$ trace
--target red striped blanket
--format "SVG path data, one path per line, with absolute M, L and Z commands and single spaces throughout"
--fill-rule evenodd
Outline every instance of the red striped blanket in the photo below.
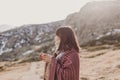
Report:
M 79 80 L 79 68 L 80 64 L 78 52 L 75 52 L 77 51 L 73 49 L 69 51 L 65 51 L 64 55 L 62 56 L 60 61 L 58 61 L 54 58 L 56 57 L 53 57 L 51 62 L 50 67 L 49 80 Z

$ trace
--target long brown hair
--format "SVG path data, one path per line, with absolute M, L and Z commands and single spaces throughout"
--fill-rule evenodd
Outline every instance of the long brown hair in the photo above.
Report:
M 72 29 L 68 27 L 62 27 L 58 29 L 57 28 L 56 35 L 59 36 L 61 41 L 60 42 L 58 49 L 58 51 L 65 51 L 73 49 L 72 48 L 76 50 L 78 53 L 79 51 L 79 46 L 77 41 L 76 36 Z

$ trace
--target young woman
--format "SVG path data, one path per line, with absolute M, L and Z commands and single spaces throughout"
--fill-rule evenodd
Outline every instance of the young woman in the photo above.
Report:
M 56 32 L 55 40 L 55 44 L 58 46 L 57 50 L 52 57 L 51 57 L 44 53 L 41 53 L 40 58 L 44 61 L 48 63 L 50 63 L 49 77 L 48 80 L 79 80 L 79 65 L 80 67 L 79 57 L 78 52 L 79 54 L 79 46 L 77 42 L 76 37 L 74 33 L 71 28 L 67 27 L 63 27 L 59 28 Z

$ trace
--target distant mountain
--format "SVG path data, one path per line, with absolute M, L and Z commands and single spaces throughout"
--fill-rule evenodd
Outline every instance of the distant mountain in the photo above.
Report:
M 14 26 L 3 24 L 4 25 L 0 25 L 0 33 L 11 29 L 12 28 L 16 27 Z

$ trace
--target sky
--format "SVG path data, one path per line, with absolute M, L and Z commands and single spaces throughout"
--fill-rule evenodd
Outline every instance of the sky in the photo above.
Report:
M 65 19 L 67 16 L 68 15 L 72 13 L 80 11 L 80 8 L 88 2 L 92 1 L 94 0 L 0 0 L 0 25 L 3 25 L 1 26 L 0 27 L 0 31 L 2 31 L 12 28 L 22 25 L 27 24 L 38 24 L 50 22 L 61 20 Z M 5 25 L 10 25 L 9 27 L 5 27 Z

